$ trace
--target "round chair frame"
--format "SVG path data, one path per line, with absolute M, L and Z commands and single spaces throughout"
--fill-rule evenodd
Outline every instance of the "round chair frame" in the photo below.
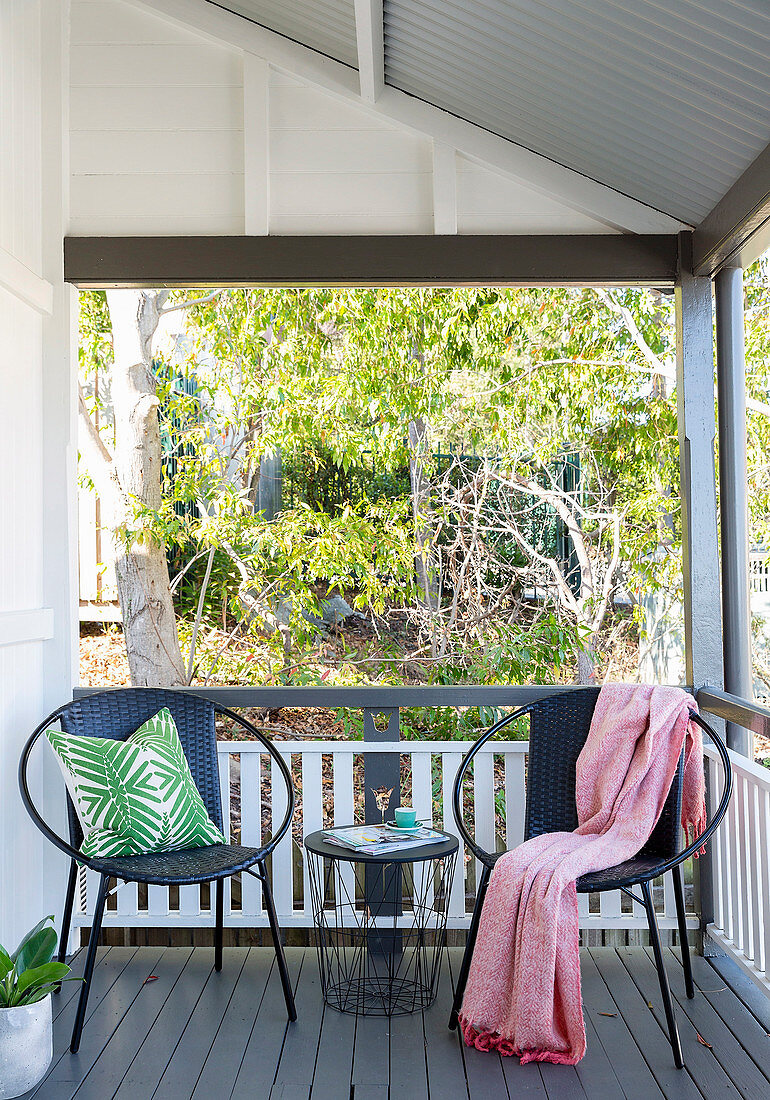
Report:
M 652 880 L 668 872 L 672 872 L 686 993 L 691 1000 L 695 995 L 687 931 L 681 865 L 707 843 L 726 814 L 732 790 L 732 771 L 728 750 L 714 729 L 695 712 L 689 718 L 709 736 L 719 755 L 724 771 L 724 785 L 720 801 L 704 832 L 694 841 L 669 859 L 635 859 L 577 881 L 577 890 L 580 894 L 619 889 L 645 908 L 674 1059 L 677 1068 L 683 1068 L 681 1047 L 670 989 L 665 969 L 651 886 Z M 487 730 L 463 757 L 454 782 L 452 804 L 456 824 L 463 840 L 482 867 L 470 928 L 456 987 L 449 1027 L 456 1029 L 477 935 L 483 904 L 492 870 L 497 860 L 504 852 L 491 853 L 482 848 L 466 827 L 462 810 L 463 783 L 469 768 L 480 749 L 506 727 L 520 718 L 533 715 L 546 700 L 592 690 L 576 688 L 573 692 L 563 692 L 537 700 L 505 716 Z M 681 760 L 677 775 L 679 786 L 678 795 L 675 799 L 678 813 L 681 800 Z M 551 830 L 528 828 L 524 840 Z M 630 891 L 632 885 L 638 885 L 642 892 L 641 898 Z M 530 792 L 527 788 L 527 822 L 530 818 Z
M 288 764 L 267 738 L 247 720 L 232 710 L 188 690 L 153 688 L 112 688 L 62 705 L 45 718 L 30 735 L 22 751 L 18 775 L 22 801 L 33 822 L 48 839 L 71 860 L 59 945 L 59 961 L 65 960 L 79 867 L 84 866 L 100 875 L 86 957 L 82 986 L 70 1046 L 73 1053 L 79 1049 L 110 878 L 168 886 L 215 882 L 215 971 L 221 971 L 223 955 L 224 880 L 239 872 L 251 874 L 260 881 L 289 1019 L 296 1020 L 296 1009 L 281 939 L 266 861 L 290 828 L 295 806 L 294 788 Z M 199 703 L 209 729 L 205 736 L 214 739 L 214 744 L 204 747 L 216 762 L 215 719 L 219 716 L 229 719 L 262 744 L 276 764 L 286 789 L 287 806 L 282 820 L 269 839 L 258 848 L 221 844 L 181 851 L 120 858 L 85 857 L 76 847 L 80 827 L 72 801 L 67 793 L 70 842 L 59 835 L 45 819 L 31 797 L 28 780 L 28 769 L 32 752 L 43 733 L 86 700 L 98 706 L 100 698 L 114 702 L 120 696 L 129 706 L 143 698 L 155 712 L 184 696 L 185 705 Z M 201 783 L 195 767 L 191 767 L 193 778 L 214 823 L 223 830 L 221 803 L 218 786 L 213 788 L 210 775 L 208 786 Z M 100 730 L 83 736 L 111 736 L 121 741 L 124 737 Z M 136 729 L 147 719 L 138 718 Z

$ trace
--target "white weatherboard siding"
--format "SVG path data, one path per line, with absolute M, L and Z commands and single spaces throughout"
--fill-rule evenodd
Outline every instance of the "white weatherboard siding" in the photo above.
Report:
M 460 155 L 457 160 L 457 220 L 459 233 L 512 234 L 608 233 L 614 231 L 591 218 L 585 216 L 523 184 L 507 178 Z
M 50 708 L 69 697 L 72 683 L 72 649 L 67 607 L 70 597 L 70 530 L 66 516 L 74 498 L 67 480 L 67 438 L 70 424 L 66 393 L 71 388 L 69 348 L 60 333 L 69 331 L 68 297 L 62 285 L 61 254 L 63 192 L 61 67 L 64 55 L 62 33 L 67 5 L 55 0 L 0 3 L 0 131 L 3 135 L 3 161 L 0 167 L 0 417 L 0 520 L 0 942 L 13 947 L 26 929 L 49 912 L 61 912 L 63 861 L 27 818 L 19 796 L 16 776 L 20 751 L 29 733 Z M 38 796 L 51 774 L 42 755 L 31 773 Z M 51 814 L 55 822 L 61 801 Z
M 389 120 L 364 103 L 343 100 L 255 54 L 212 39 L 124 0 L 73 0 L 71 23 L 71 232 L 78 234 L 387 234 L 444 232 L 456 223 L 459 232 L 607 232 L 607 225 L 464 157 L 456 157 L 456 186 L 434 188 L 434 144 L 431 136 Z M 457 211 L 435 210 L 436 195 L 457 194 Z
M 219 46 L 114 0 L 73 0 L 71 21 L 70 80 L 71 232 L 85 234 L 239 234 L 244 232 L 242 59 L 240 52 Z
M 363 111 L 340 104 L 330 96 L 273 71 L 270 82 L 270 231 L 277 234 L 350 233 L 431 233 L 433 225 L 432 184 L 432 149 L 429 140 L 389 126 Z

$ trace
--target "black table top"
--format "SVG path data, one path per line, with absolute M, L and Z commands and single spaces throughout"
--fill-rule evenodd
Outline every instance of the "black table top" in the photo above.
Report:
M 311 833 L 304 838 L 304 845 L 310 851 L 318 855 L 350 862 L 379 864 L 396 863 L 412 863 L 441 858 L 450 855 L 459 848 L 458 838 L 441 830 L 434 830 L 442 833 L 442 839 L 432 843 L 406 847 L 401 851 L 396 850 L 380 854 L 368 855 L 328 841 L 325 829 Z

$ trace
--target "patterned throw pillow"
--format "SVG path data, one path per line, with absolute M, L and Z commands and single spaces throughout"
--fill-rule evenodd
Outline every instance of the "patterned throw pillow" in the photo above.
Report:
M 85 835 L 80 851 L 90 857 L 117 857 L 193 848 L 225 842 L 225 838 L 210 818 L 193 779 L 170 710 L 164 708 L 125 740 L 68 735 L 58 731 L 48 731 L 46 735 L 55 752 Z

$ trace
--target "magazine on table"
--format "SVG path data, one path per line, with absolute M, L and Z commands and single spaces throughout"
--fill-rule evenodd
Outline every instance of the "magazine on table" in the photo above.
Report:
M 348 826 L 329 829 L 325 831 L 325 839 L 330 842 L 363 854 L 385 854 L 423 845 L 437 842 L 443 839 L 443 834 L 427 826 L 421 826 L 413 832 L 405 833 L 386 824 L 374 824 L 359 826 Z

